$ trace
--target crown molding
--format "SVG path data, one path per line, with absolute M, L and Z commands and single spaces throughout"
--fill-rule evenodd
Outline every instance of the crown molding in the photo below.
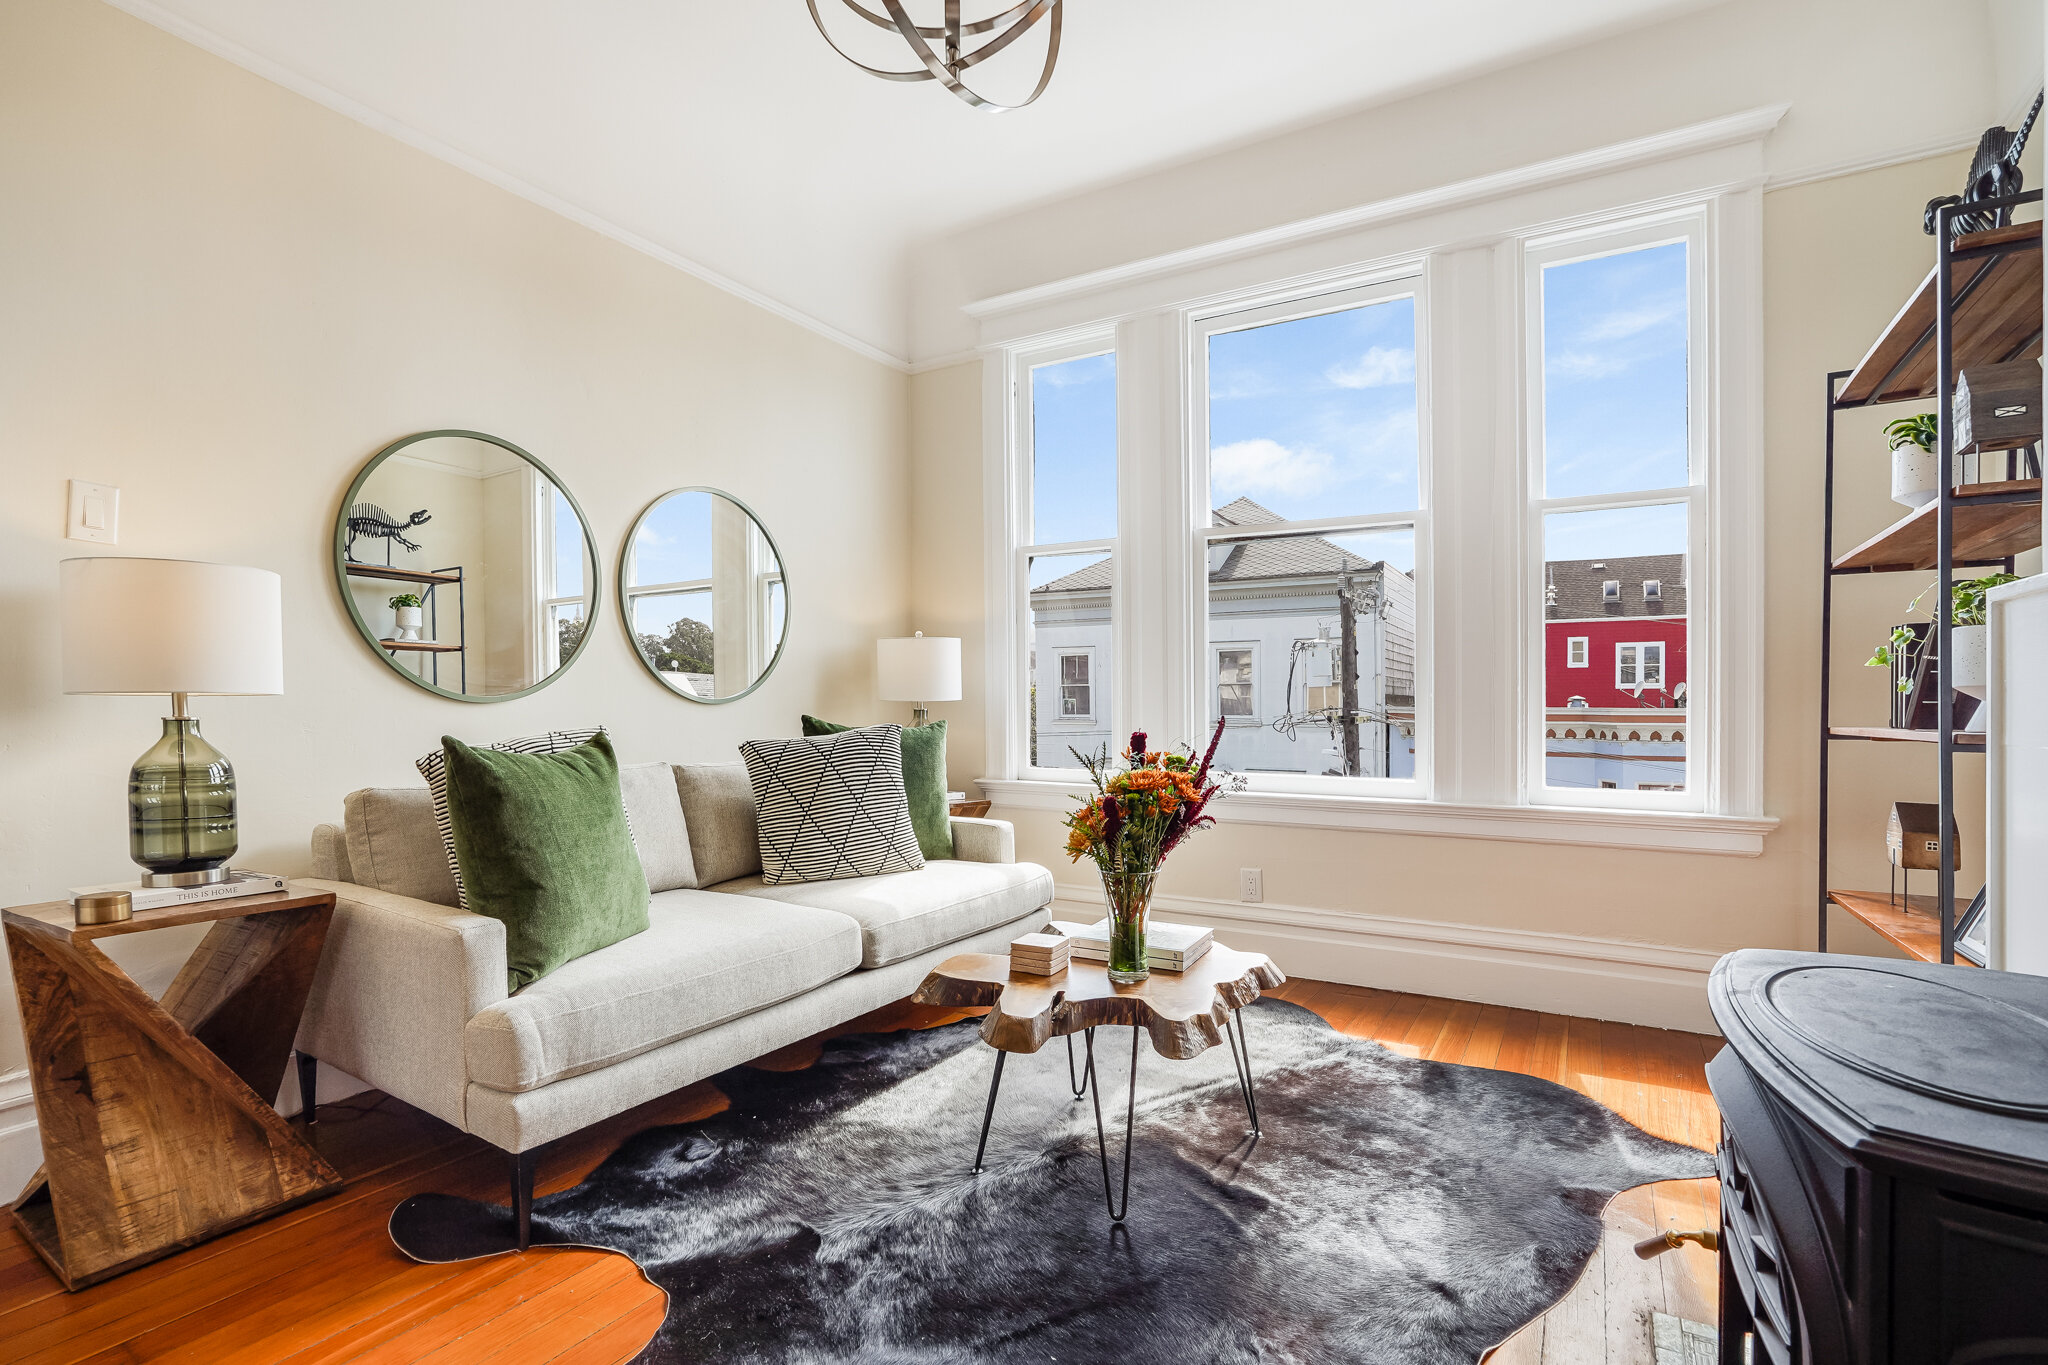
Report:
M 893 370 L 909 373 L 910 360 L 852 334 L 626 228 L 602 216 L 457 149 L 168 10 L 150 0 L 104 0 L 110 6 L 277 85 L 620 244 L 645 255 Z
M 1904 164 L 1933 157 L 1974 150 L 1980 138 L 1981 133 L 1971 132 L 1942 136 L 1877 154 L 1834 161 L 1791 171 L 1770 174 L 1766 179 L 1764 189 L 1772 191 Z
M 1148 280 L 1461 205 L 1568 183 L 1677 157 L 1759 140 L 1774 130 L 1791 106 L 1779 103 L 1632 140 L 1443 185 L 973 301 L 962 307 L 967 316 L 982 320 L 1109 288 Z

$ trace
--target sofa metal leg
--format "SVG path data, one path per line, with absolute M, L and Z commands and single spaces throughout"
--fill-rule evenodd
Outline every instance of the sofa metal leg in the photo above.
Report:
M 300 1116 L 302 1124 L 308 1128 L 317 1122 L 317 1058 L 303 1051 L 296 1051 L 295 1055 L 301 1111 Z
M 511 1205 L 516 1227 L 517 1249 L 523 1252 L 529 1248 L 536 1151 L 529 1151 L 511 1154 Z

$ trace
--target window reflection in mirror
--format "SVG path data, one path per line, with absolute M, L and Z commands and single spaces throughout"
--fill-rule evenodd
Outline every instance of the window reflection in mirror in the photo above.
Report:
M 726 701 L 747 693 L 765 677 L 779 657 L 786 630 L 786 590 L 780 558 L 772 539 L 744 503 L 712 489 L 681 489 L 658 498 L 641 516 L 622 551 L 620 601 L 637 654 L 657 679 L 678 695 L 698 701 Z
M 420 685 L 458 699 L 485 700 L 516 695 L 544 684 L 575 657 L 596 604 L 595 558 L 585 522 L 572 498 L 537 461 L 505 443 L 474 433 L 431 433 L 397 443 L 375 457 L 352 491 L 337 526 L 337 570 L 349 608 L 360 630 L 390 665 Z

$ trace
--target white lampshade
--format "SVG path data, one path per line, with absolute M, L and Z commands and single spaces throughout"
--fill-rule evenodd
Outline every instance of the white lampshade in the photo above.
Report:
M 952 701 L 961 699 L 961 640 L 956 637 L 925 637 L 921 633 L 909 638 L 885 638 L 877 641 L 878 699 L 885 701 L 911 702 Z
M 66 559 L 60 565 L 61 676 L 67 694 L 174 694 L 254 695 L 283 693 L 281 583 L 278 574 L 262 569 L 178 560 L 124 557 Z

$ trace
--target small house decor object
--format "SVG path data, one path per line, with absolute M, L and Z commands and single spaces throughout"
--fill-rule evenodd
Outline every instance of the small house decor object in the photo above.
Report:
M 1108 975 L 1113 982 L 1128 985 L 1145 981 L 1150 971 L 1146 935 L 1146 920 L 1158 870 L 1166 857 L 1192 832 L 1215 823 L 1207 808 L 1221 792 L 1239 789 L 1242 779 L 1214 772 L 1213 761 L 1224 731 L 1225 718 L 1219 717 L 1207 749 L 1198 760 L 1187 746 L 1169 752 L 1149 750 L 1147 733 L 1134 730 L 1125 752 L 1112 758 L 1106 747 L 1091 756 L 1070 749 L 1089 774 L 1095 793 L 1066 819 L 1069 858 L 1075 862 L 1085 856 L 1096 863 L 1102 877 L 1109 913 Z
M 1967 368 L 1960 373 L 1952 403 L 1954 447 L 1958 455 L 2019 448 L 2040 442 L 2043 432 L 2042 416 L 2043 376 L 2039 359 L 2025 359 L 2013 362 Z
M 1972 160 L 1964 193 L 1959 196 L 1942 196 L 1928 201 L 1923 214 L 1923 229 L 1930 237 L 1938 232 L 1937 219 L 1940 209 L 2019 195 L 2025 186 L 2020 162 L 2031 130 L 2042 108 L 2043 98 L 2039 93 L 2017 132 L 1998 125 L 1984 131 Z M 2010 205 L 1993 211 L 1959 212 L 1951 217 L 1951 234 L 1955 237 L 2008 225 L 2012 221 Z
M 394 638 L 401 642 L 420 642 L 424 615 L 422 598 L 418 594 L 406 593 L 391 597 L 388 604 L 394 611 L 397 632 Z
M 394 516 L 379 505 L 366 502 L 352 504 L 346 520 L 346 560 L 356 563 L 355 543 L 358 538 L 383 539 L 386 543 L 385 563 L 390 565 L 392 544 L 417 553 L 422 547 L 406 538 L 404 532 L 432 520 L 427 509 L 418 510 L 403 518 Z
M 1895 875 L 1892 891 L 1893 904 L 1902 904 L 1902 880 L 1905 905 L 1910 903 L 1910 881 L 1907 875 L 1912 870 L 1938 870 L 1940 861 L 1938 806 L 1929 803 L 1894 802 L 1888 819 L 1886 833 L 1887 856 Z M 1952 819 L 1950 837 L 1954 860 L 1960 862 L 1963 851 L 1959 832 Z
M 1064 933 L 1049 931 L 1024 935 L 1010 942 L 1009 958 L 1012 972 L 1035 976 L 1054 976 L 1066 970 L 1071 960 L 1072 940 Z

